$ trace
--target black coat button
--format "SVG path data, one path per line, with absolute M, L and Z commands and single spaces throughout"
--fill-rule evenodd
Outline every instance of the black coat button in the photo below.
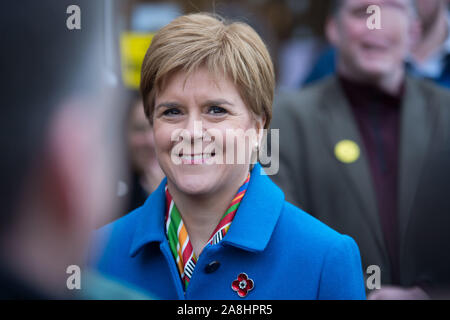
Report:
M 220 266 L 220 262 L 216 261 L 213 261 L 211 262 L 207 265 L 205 267 L 205 272 L 208 273 L 212 273 L 216 271 Z

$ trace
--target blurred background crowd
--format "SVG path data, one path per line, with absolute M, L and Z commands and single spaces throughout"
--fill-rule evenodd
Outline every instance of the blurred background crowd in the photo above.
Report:
M 375 290 L 369 297 L 384 299 L 449 298 L 450 270 L 450 209 L 448 193 L 450 185 L 450 93 L 450 24 L 447 0 L 341 0 L 228 0 L 152 1 L 144 0 L 64 1 L 21 1 L 5 6 L 1 13 L 2 47 L 1 168 L 2 172 L 0 254 L 0 297 L 26 298 L 73 297 L 66 287 L 67 265 L 83 265 L 90 229 L 104 225 L 140 206 L 164 178 L 154 153 L 152 130 L 145 116 L 138 88 L 142 60 L 155 32 L 179 15 L 195 12 L 214 12 L 228 19 L 246 22 L 260 34 L 270 51 L 276 70 L 277 88 L 272 128 L 280 128 L 280 173 L 273 178 L 286 194 L 287 199 L 336 229 L 354 237 L 360 248 L 364 267 L 375 264 L 382 268 L 381 281 L 389 291 Z M 381 30 L 368 30 L 366 8 L 373 3 L 381 6 Z M 96 277 L 100 294 L 117 293 L 117 297 L 140 297 L 135 294 Z M 77 3 L 81 10 L 81 30 L 68 30 L 66 7 Z M 340 107 L 325 111 L 330 103 Z M 298 146 L 286 145 L 298 140 Z
M 128 144 L 130 148 L 131 164 L 134 173 L 127 186 L 123 185 L 123 191 L 130 191 L 131 198 L 129 208 L 135 208 L 157 186 L 162 174 L 158 169 L 151 151 L 152 139 L 150 131 L 145 131 L 144 124 L 147 125 L 143 114 L 138 111 L 133 112 L 131 106 L 136 105 L 140 98 L 138 94 L 141 62 L 153 34 L 160 28 L 179 15 L 201 11 L 214 12 L 227 19 L 246 22 L 254 28 L 266 42 L 275 65 L 278 93 L 291 92 L 312 84 L 335 72 L 336 49 L 330 41 L 326 28 L 334 4 L 332 0 L 312 1 L 306 0 L 300 1 L 280 0 L 216 1 L 203 0 L 183 1 L 149 1 L 112 1 L 109 10 L 113 22 L 108 33 L 111 38 L 109 51 L 110 65 L 115 81 L 126 88 L 130 95 L 130 116 L 128 120 Z M 444 0 L 434 0 L 430 1 L 416 0 L 415 5 L 415 24 L 411 32 L 412 42 L 409 52 L 403 59 L 409 74 L 421 78 L 426 78 L 445 88 L 450 87 L 450 43 L 448 11 L 448 3 Z M 145 161 L 152 163 L 146 173 L 143 168 Z M 361 16 L 366 20 L 370 15 L 364 11 Z M 365 9 L 374 1 L 361 4 Z

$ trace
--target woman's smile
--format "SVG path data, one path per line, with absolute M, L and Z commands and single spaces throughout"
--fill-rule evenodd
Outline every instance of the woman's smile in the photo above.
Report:
M 182 160 L 182 164 L 196 165 L 209 163 L 208 159 L 210 159 L 215 156 L 215 154 L 207 153 L 204 153 L 200 154 L 182 154 L 179 156 Z

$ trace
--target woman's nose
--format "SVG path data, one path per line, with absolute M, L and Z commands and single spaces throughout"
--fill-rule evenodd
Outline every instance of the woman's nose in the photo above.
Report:
M 203 127 L 203 123 L 200 116 L 195 113 L 191 114 L 190 114 L 186 122 L 185 128 L 186 132 L 191 139 L 191 142 L 194 142 L 195 140 L 199 140 L 203 139 L 203 133 L 204 129 Z

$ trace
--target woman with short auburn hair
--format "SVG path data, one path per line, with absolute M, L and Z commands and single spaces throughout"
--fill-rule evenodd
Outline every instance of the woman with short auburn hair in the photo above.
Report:
M 141 87 L 145 112 L 152 125 L 158 162 L 166 176 L 156 191 L 152 193 L 143 206 L 97 232 L 95 241 L 103 245 L 97 247 L 95 263 L 99 271 L 145 289 L 159 299 L 364 299 L 365 295 L 359 252 L 356 244 L 350 237 L 339 234 L 304 212 L 285 201 L 283 192 L 266 176 L 260 164 L 254 161 L 263 137 L 261 130 L 269 128 L 275 83 L 272 61 L 264 43 L 253 29 L 243 22 L 229 23 L 214 15 L 199 13 L 179 17 L 156 33 L 145 56 L 142 68 Z

